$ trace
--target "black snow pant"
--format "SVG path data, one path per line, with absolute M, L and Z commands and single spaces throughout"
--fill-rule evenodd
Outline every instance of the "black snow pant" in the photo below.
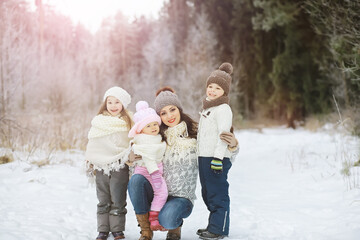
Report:
M 207 229 L 209 232 L 221 235 L 229 235 L 230 208 L 229 185 L 228 181 L 227 181 L 229 169 L 231 168 L 232 164 L 229 158 L 224 158 L 222 162 L 223 162 L 223 172 L 219 174 L 213 172 L 211 165 L 212 157 L 198 157 L 199 170 L 199 174 L 202 190 L 201 188 L 202 196 L 203 200 L 207 207 L 210 213 L 208 221 Z

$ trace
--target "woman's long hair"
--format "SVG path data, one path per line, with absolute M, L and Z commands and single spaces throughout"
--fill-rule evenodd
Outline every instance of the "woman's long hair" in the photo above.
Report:
M 195 121 L 188 115 L 183 112 L 182 109 L 178 108 L 180 113 L 180 122 L 183 121 L 185 122 L 187 127 L 188 133 L 188 137 L 191 138 L 197 139 L 198 125 L 199 124 Z M 163 123 L 162 123 L 160 127 L 160 133 L 163 139 L 166 141 L 165 131 L 169 128 L 168 126 Z

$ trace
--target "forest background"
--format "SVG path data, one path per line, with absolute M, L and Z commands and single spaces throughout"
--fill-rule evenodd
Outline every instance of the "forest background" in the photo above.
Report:
M 96 32 L 92 32 L 80 24 L 76 24 L 50 6 L 42 4 L 40 0 L 35 1 L 37 7 L 33 8 L 27 0 L 0 0 L 0 145 L 5 148 L 23 150 L 31 153 L 40 148 L 49 152 L 74 148 L 85 149 L 91 119 L 97 114 L 105 90 L 115 85 L 123 87 L 132 95 L 132 103 L 129 108 L 134 111 L 137 100 L 147 100 L 152 106 L 156 90 L 163 86 L 171 86 L 177 91 L 186 111 L 196 119 L 205 93 L 205 82 L 210 73 L 219 67 L 222 62 L 233 63 L 234 70 L 231 88 L 231 106 L 234 113 L 234 125 L 236 129 L 274 124 L 285 124 L 289 127 L 331 121 L 335 118 L 338 123 L 348 126 L 353 134 L 360 136 L 360 1 L 304 0 L 171 0 L 165 1 L 157 19 L 142 16 L 131 19 L 119 12 L 115 16 L 107 18 Z

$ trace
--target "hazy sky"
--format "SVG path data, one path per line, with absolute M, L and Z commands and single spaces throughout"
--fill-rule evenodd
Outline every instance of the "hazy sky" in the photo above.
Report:
M 159 10 L 161 9 L 165 0 L 43 0 L 43 4 L 48 4 L 54 6 L 57 10 L 73 19 L 76 24 L 79 20 L 83 25 L 94 31 L 99 27 L 101 23 L 103 18 L 113 15 L 119 10 L 125 15 L 131 18 L 131 17 L 143 15 L 150 16 L 157 18 Z

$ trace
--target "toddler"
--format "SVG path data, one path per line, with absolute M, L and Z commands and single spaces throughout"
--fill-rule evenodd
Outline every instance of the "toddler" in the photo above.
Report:
M 158 220 L 158 214 L 166 202 L 168 195 L 167 187 L 164 179 L 162 175 L 163 173 L 163 166 L 162 161 L 166 148 L 166 143 L 162 141 L 162 137 L 159 133 L 160 129 L 161 121 L 160 117 L 156 113 L 154 109 L 150 108 L 146 101 L 139 101 L 136 105 L 136 112 L 134 115 L 134 125 L 127 136 L 135 138 L 131 141 L 133 152 L 136 154 L 142 156 L 142 160 L 136 161 L 134 163 L 135 165 L 134 174 L 141 174 L 150 182 L 153 188 L 154 195 L 149 214 L 150 227 L 152 231 L 159 230 L 165 230 L 160 224 Z

